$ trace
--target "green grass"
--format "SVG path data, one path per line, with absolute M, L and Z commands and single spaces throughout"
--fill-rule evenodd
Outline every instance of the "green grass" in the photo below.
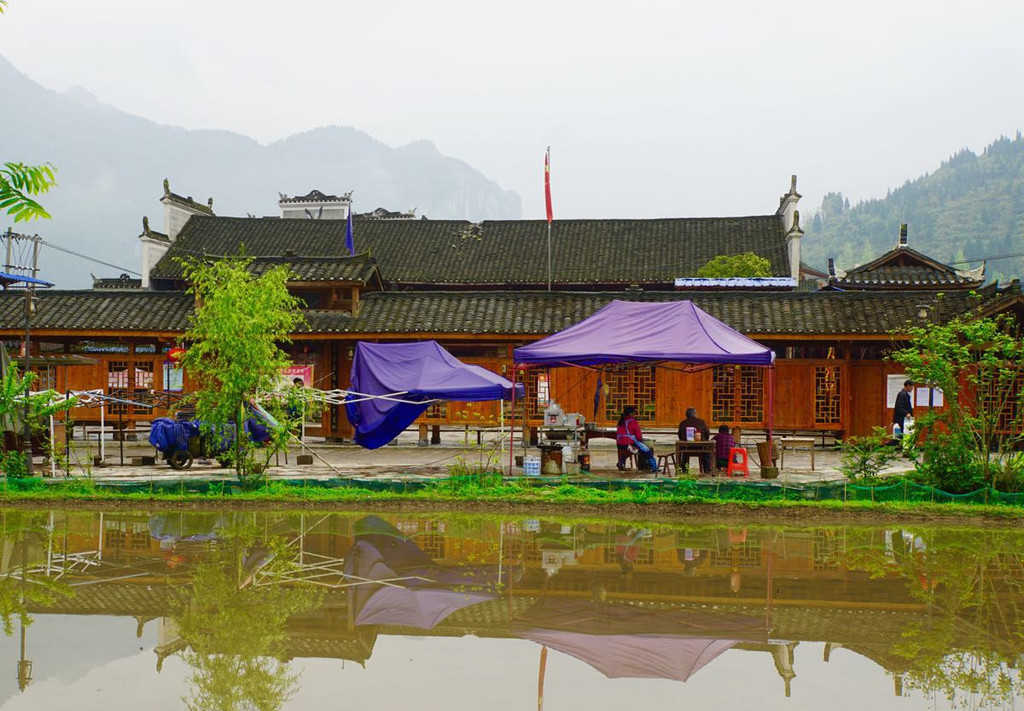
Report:
M 816 500 L 815 490 L 765 486 L 754 484 L 719 486 L 685 480 L 668 480 L 652 482 L 595 480 L 585 485 L 527 478 L 505 479 L 493 474 L 442 479 L 425 483 L 413 482 L 270 481 L 254 490 L 246 491 L 231 482 L 152 482 L 128 485 L 105 485 L 86 479 L 58 480 L 26 479 L 3 479 L 0 488 L 0 503 L 104 502 L 177 503 L 253 502 L 291 504 L 360 504 L 378 502 L 429 502 L 457 507 L 461 504 L 487 503 L 586 506 L 657 505 L 737 505 L 754 509 L 802 509 L 824 511 L 848 511 L 945 516 L 976 516 L 1007 519 L 1024 519 L 1024 506 L 956 502 L 936 503 L 928 501 Z

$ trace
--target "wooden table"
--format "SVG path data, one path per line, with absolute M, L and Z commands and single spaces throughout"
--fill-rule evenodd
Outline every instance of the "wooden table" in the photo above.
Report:
M 700 462 L 702 455 L 706 455 L 711 461 L 713 468 L 716 446 L 716 442 L 712 440 L 692 441 L 683 441 L 681 440 L 676 442 L 676 465 L 678 469 L 688 468 L 688 464 L 690 456 L 697 456 Z M 702 466 L 700 470 L 703 473 L 712 473 L 709 471 L 705 471 Z
M 780 450 L 780 469 L 784 468 L 785 451 L 788 449 L 795 451 L 799 449 L 809 449 L 810 455 L 811 471 L 814 471 L 814 452 L 815 438 L 811 437 L 782 437 L 778 439 Z

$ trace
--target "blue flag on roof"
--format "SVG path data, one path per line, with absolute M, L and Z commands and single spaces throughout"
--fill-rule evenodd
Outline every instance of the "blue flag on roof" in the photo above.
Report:
M 354 240 L 353 221 L 351 207 L 350 205 L 349 208 L 347 219 L 345 239 L 345 245 L 351 257 L 355 255 Z

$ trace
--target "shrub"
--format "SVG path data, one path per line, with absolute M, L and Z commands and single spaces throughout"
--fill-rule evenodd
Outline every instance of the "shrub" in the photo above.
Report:
M 856 437 L 849 437 L 841 443 L 841 462 L 839 468 L 842 473 L 850 479 L 855 481 L 877 477 L 889 464 L 899 456 L 900 450 L 892 444 L 885 428 L 875 426 L 871 435 Z

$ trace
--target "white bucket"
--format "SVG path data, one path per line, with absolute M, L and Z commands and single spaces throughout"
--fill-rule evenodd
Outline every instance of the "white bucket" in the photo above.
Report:
M 524 458 L 524 475 L 529 476 L 540 476 L 541 470 L 541 461 L 540 457 L 532 456 L 528 456 Z

